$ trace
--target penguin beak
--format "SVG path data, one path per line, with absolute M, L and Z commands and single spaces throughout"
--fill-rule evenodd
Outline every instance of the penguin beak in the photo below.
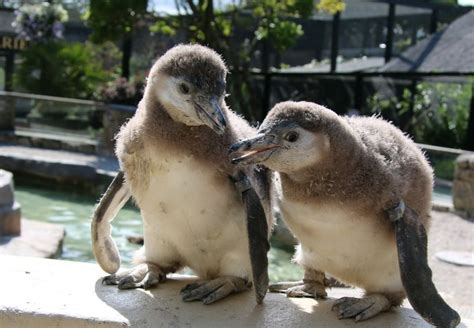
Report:
M 265 134 L 261 133 L 256 136 L 255 137 L 243 140 L 232 145 L 229 149 L 229 153 L 232 158 L 231 163 L 234 164 L 242 164 L 246 165 L 260 163 L 266 161 L 281 145 L 274 142 L 277 136 L 270 134 Z
M 217 98 L 213 96 L 209 98 L 205 97 L 201 97 L 197 98 L 194 102 L 195 109 L 199 117 L 205 125 L 209 127 L 218 134 L 220 135 L 224 134 L 226 127 L 226 121 L 225 116 Z

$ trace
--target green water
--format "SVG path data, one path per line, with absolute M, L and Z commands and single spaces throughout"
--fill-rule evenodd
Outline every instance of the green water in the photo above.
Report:
M 21 203 L 23 218 L 60 224 L 66 228 L 66 237 L 64 243 L 62 258 L 75 261 L 94 262 L 90 236 L 90 218 L 96 202 L 95 198 L 78 192 L 57 190 L 57 186 L 45 187 L 34 187 L 18 183 L 15 187 L 16 200 Z M 129 205 L 120 211 L 118 217 L 114 220 L 112 233 L 121 253 L 124 266 L 130 266 L 133 252 L 140 247 L 127 241 L 127 236 L 137 236 L 142 235 L 142 226 L 139 212 L 133 205 Z M 300 280 L 303 275 L 302 270 L 291 262 L 291 251 L 276 247 L 272 247 L 269 256 L 269 273 L 271 281 L 292 280 Z M 435 188 L 434 199 L 443 200 L 447 202 L 452 202 L 450 188 Z
M 34 187 L 17 183 L 15 187 L 15 194 L 22 207 L 22 216 L 29 219 L 60 224 L 66 228 L 66 237 L 64 243 L 62 258 L 75 261 L 94 262 L 90 236 L 90 218 L 96 201 L 94 197 L 71 191 L 53 190 L 47 187 Z M 120 211 L 119 215 L 113 222 L 112 234 L 120 250 L 124 266 L 130 266 L 133 252 L 140 247 L 127 241 L 127 236 L 137 236 L 142 234 L 142 225 L 140 215 L 137 209 L 130 205 Z M 273 246 L 269 254 L 270 267 L 269 272 L 271 281 L 292 280 L 298 280 L 302 278 L 302 270 L 291 262 L 292 253 Z

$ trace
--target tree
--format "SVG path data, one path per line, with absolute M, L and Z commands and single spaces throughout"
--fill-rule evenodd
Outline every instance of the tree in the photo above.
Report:
M 132 36 L 134 31 L 145 16 L 148 4 L 148 0 L 122 0 L 118 1 L 110 0 L 90 0 L 89 12 L 85 15 L 89 26 L 92 30 L 91 39 L 94 42 L 101 43 L 105 41 L 116 41 L 121 40 L 122 44 L 122 76 L 128 79 L 130 74 L 130 60 L 132 52 Z
M 218 2 L 210 0 L 176 0 L 178 17 L 160 17 L 157 22 L 151 29 L 156 32 L 170 32 L 170 28 L 185 31 L 188 40 L 207 45 L 219 52 L 225 59 L 232 72 L 232 78 L 228 83 L 228 89 L 231 95 L 229 102 L 233 109 L 243 114 L 250 120 L 255 121 L 262 118 L 264 113 L 249 110 L 262 108 L 261 99 L 252 90 L 250 75 L 250 65 L 252 60 L 258 54 L 271 48 L 280 53 L 295 43 L 298 37 L 304 34 L 301 25 L 296 22 L 295 18 L 308 16 L 314 8 L 313 0 L 235 0 L 224 6 Z M 242 40 L 237 34 L 250 29 L 255 31 Z M 265 54 L 261 57 L 266 58 Z

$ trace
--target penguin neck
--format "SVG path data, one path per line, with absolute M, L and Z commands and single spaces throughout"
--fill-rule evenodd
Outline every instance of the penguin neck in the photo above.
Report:
M 190 156 L 202 162 L 211 163 L 211 165 L 221 168 L 225 171 L 231 170 L 233 167 L 227 159 L 227 149 L 231 143 L 231 139 L 227 133 L 222 136 L 217 135 L 214 131 L 205 125 L 195 126 L 189 126 L 183 123 L 174 120 L 160 101 L 149 94 L 145 93 L 143 100 L 140 104 L 137 114 L 140 118 L 140 124 L 148 138 L 152 139 L 152 143 L 166 145 L 167 149 L 172 149 L 178 154 Z
M 344 124 L 337 129 L 337 133 L 330 133 L 330 148 L 326 155 L 319 161 L 309 167 L 300 170 L 285 173 L 281 171 L 282 186 L 285 197 L 292 198 L 308 197 L 331 198 L 337 198 L 342 190 L 351 188 L 350 183 L 352 174 L 360 171 L 358 167 L 362 161 L 364 150 L 361 148 L 356 135 L 353 133 L 348 125 Z

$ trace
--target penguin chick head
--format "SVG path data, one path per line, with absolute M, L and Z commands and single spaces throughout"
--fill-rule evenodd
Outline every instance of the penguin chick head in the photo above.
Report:
M 195 45 L 178 45 L 169 50 L 157 60 L 150 72 L 146 91 L 161 103 L 172 119 L 189 126 L 207 125 L 216 132 L 220 134 L 224 133 L 226 125 L 226 117 L 223 109 L 224 103 L 227 69 L 221 57 L 213 50 L 203 46 L 194 44 Z
M 257 136 L 239 142 L 231 146 L 230 152 L 234 158 L 231 163 L 253 164 L 261 163 L 275 171 L 289 173 L 313 166 L 327 158 L 331 146 L 330 135 L 337 126 L 340 120 L 338 116 L 330 110 L 316 104 L 308 102 L 295 102 L 290 101 L 277 104 L 269 113 L 259 129 Z

